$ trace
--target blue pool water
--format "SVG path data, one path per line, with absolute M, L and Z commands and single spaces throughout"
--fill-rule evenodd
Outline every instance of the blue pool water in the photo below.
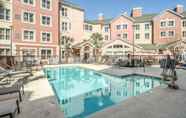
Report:
M 77 67 L 61 67 L 57 68 L 46 68 L 44 71 L 52 87 L 54 92 L 57 97 L 59 104 L 61 108 L 64 112 L 66 118 L 84 118 L 89 115 L 98 111 L 105 108 L 118 103 L 132 96 L 136 96 L 140 94 L 150 90 L 155 87 L 161 85 L 161 81 L 159 79 L 152 77 L 136 75 L 132 75 L 123 77 L 116 77 L 107 75 L 91 70 L 83 68 Z

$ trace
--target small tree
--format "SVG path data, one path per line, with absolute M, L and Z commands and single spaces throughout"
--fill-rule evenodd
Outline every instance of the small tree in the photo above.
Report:
M 68 62 L 68 60 L 73 51 L 72 50 L 72 44 L 74 40 L 72 37 L 69 37 L 65 36 L 64 38 L 64 42 L 65 56 L 65 60 L 67 64 Z
M 95 55 L 96 63 L 99 55 L 97 54 L 100 54 L 96 52 L 99 51 L 103 43 L 103 38 L 101 34 L 97 33 L 93 33 L 90 38 L 91 41 L 94 46 L 94 51 L 95 49 L 94 53 L 95 51 L 94 57 Z

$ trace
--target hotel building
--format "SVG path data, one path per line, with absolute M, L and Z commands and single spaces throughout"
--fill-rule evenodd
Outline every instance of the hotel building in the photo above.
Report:
M 58 28 L 59 20 L 58 22 L 59 1 L 57 0 L 13 0 L 12 5 L 13 12 L 12 13 L 13 21 L 12 19 L 13 36 L 12 40 L 13 44 L 14 57 L 15 56 L 23 57 L 19 59 L 24 61 L 24 57 L 29 55 L 30 56 L 37 60 L 38 59 L 46 59 L 52 56 L 58 56 L 59 49 L 58 45 L 59 33 L 59 26 Z
M 0 8 L 0 55 L 3 56 L 7 55 L 11 55 L 11 35 L 12 19 L 12 0 L 5 0 L 3 4 L 3 6 L 4 7 Z

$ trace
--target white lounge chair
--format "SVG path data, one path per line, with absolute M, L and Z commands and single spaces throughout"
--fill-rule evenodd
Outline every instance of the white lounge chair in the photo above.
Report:
M 19 101 L 16 99 L 10 99 L 6 100 L 0 101 L 0 117 L 10 116 L 8 117 L 13 118 L 14 118 L 16 113 L 16 112 L 20 113 Z

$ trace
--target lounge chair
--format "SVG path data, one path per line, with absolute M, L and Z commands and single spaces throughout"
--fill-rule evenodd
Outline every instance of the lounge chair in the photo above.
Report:
M 17 93 L 11 93 L 13 94 L 8 94 L 0 95 L 0 101 L 5 101 L 11 99 L 18 99 L 19 101 L 19 94 Z
M 24 91 L 25 90 L 21 91 L 21 86 L 19 85 L 15 86 L 3 88 L 0 88 L 0 95 L 3 95 L 17 93 L 19 96 L 19 100 L 22 101 L 22 92 L 24 95 Z
M 16 99 L 10 99 L 6 100 L 0 101 L 0 117 L 10 116 L 8 117 L 10 118 L 14 118 L 15 117 L 15 113 L 18 112 L 19 115 L 20 112 L 19 101 Z

